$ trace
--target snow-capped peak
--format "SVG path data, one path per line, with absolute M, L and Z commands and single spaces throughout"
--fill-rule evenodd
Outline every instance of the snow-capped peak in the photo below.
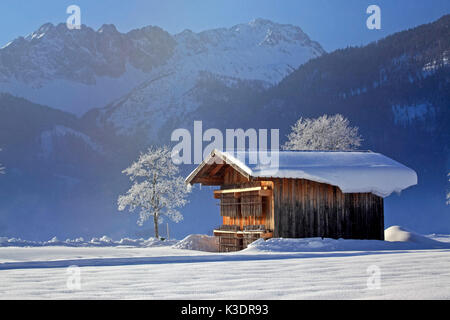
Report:
M 123 98 L 118 100 L 101 111 L 101 120 L 111 123 L 123 134 L 132 134 L 141 126 L 152 136 L 156 136 L 159 129 L 164 127 L 170 118 L 181 118 L 185 115 L 193 112 L 212 95 L 221 95 L 218 91 L 212 92 L 204 85 L 212 80 L 220 82 L 228 88 L 243 82 L 266 88 L 276 84 L 295 69 L 310 59 L 321 55 L 324 51 L 319 44 L 310 40 L 299 27 L 279 24 L 263 19 L 258 19 L 248 23 L 239 24 L 228 28 L 221 28 L 203 31 L 197 33 L 187 29 L 173 36 L 176 42 L 173 54 L 166 64 L 152 70 L 148 81 Z
M 325 52 L 319 44 L 313 41 L 298 27 L 286 24 L 280 24 L 260 18 L 247 23 L 240 24 L 227 28 L 219 28 L 195 33 L 190 30 L 186 30 L 174 36 L 177 44 L 172 61 L 175 63 L 181 60 L 184 68 L 188 65 L 194 65 L 190 69 L 201 70 L 230 77 L 236 77 L 245 79 L 260 80 L 275 84 L 297 67 L 311 58 L 319 56 Z
M 96 107 L 102 107 L 129 93 L 144 81 L 162 78 L 171 80 L 169 94 L 181 95 L 194 87 L 201 74 L 215 75 L 223 79 L 234 79 L 263 81 L 267 85 L 273 85 L 309 59 L 325 53 L 318 43 L 314 42 L 297 26 L 276 23 L 266 19 L 256 19 L 248 23 L 239 24 L 229 28 L 212 29 L 196 33 L 188 30 L 172 35 L 156 26 L 149 26 L 123 33 L 119 32 L 114 25 L 104 24 L 96 31 L 89 27 L 82 25 L 81 30 L 69 30 L 64 22 L 57 25 L 46 23 L 25 38 L 19 38 L 0 50 L 0 90 L 21 96 L 35 102 L 79 114 Z M 152 87 L 161 92 L 165 87 L 162 82 L 153 82 Z M 172 95 L 168 99 L 177 99 Z M 184 107 L 189 109 L 192 103 Z M 172 77 L 164 77 L 170 73 Z
M 37 30 L 26 37 L 24 38 L 27 40 L 39 39 L 43 37 L 47 32 L 53 28 L 54 28 L 54 25 L 51 23 L 47 23 L 43 25 Z
M 248 48 L 257 45 L 269 45 L 273 46 L 285 44 L 292 44 L 296 43 L 300 45 L 309 46 L 313 46 L 320 54 L 325 52 L 319 44 L 310 40 L 308 36 L 304 33 L 300 27 L 287 24 L 280 24 L 264 19 L 259 18 L 247 23 L 240 24 L 227 28 L 218 28 L 195 33 L 188 29 L 180 33 L 175 35 L 175 37 L 179 43 L 187 42 L 191 45 L 196 43 L 197 45 L 201 44 L 204 46 L 210 45 L 219 46 L 226 48 L 237 46 Z
M 275 23 L 270 20 L 262 18 L 256 18 L 252 20 L 248 23 L 251 26 L 267 26 L 267 25 L 271 26 L 275 25 L 273 24 Z

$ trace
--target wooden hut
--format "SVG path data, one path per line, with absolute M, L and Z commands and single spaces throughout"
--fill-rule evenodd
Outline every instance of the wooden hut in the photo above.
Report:
M 252 152 L 238 152 L 232 153 L 215 150 L 185 179 L 188 184 L 199 183 L 203 185 L 221 187 L 214 191 L 214 196 L 219 202 L 223 224 L 213 231 L 218 240 L 220 251 L 224 252 L 244 249 L 250 243 L 260 238 L 268 239 L 272 237 L 295 238 L 318 237 L 354 239 L 384 239 L 384 221 L 383 198 L 394 192 L 398 192 L 417 183 L 417 176 L 414 171 L 393 160 L 378 153 L 368 152 L 343 152 L 289 151 L 276 153 L 270 164 L 262 165 L 259 160 L 252 164 Z

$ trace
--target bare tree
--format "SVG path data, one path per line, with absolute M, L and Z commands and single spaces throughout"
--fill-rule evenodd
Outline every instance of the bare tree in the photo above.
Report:
M 362 139 L 358 132 L 358 127 L 350 127 L 348 119 L 339 114 L 332 116 L 324 115 L 316 119 L 301 118 L 291 127 L 292 131 L 288 136 L 288 140 L 283 147 L 284 150 L 356 150 L 361 144 Z
M 184 206 L 187 202 L 187 195 L 190 191 L 183 178 L 178 175 L 179 168 L 172 161 L 171 156 L 171 152 L 167 146 L 157 148 L 151 147 L 145 154 L 141 154 L 139 158 L 129 167 L 123 171 L 132 181 L 132 185 L 125 195 L 118 196 L 118 208 L 121 212 L 128 207 L 129 211 L 133 212 L 138 208 L 139 214 L 138 224 L 141 225 L 152 216 L 153 218 L 155 233 L 155 237 L 159 239 L 158 225 L 162 220 L 162 216 L 165 216 L 176 222 L 182 221 L 183 217 L 177 208 Z

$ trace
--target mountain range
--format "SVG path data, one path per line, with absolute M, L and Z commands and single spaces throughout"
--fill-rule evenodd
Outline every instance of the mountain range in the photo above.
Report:
M 78 30 L 69 30 L 63 25 L 46 24 L 28 36 L 15 39 L 0 49 L 0 131 L 0 161 L 8 170 L 0 179 L 0 235 L 42 240 L 53 237 L 132 236 L 151 236 L 152 229 L 135 227 L 136 216 L 117 213 L 116 198 L 127 190 L 128 180 L 120 172 L 149 145 L 168 143 L 173 129 L 181 127 L 192 129 L 193 120 L 203 120 L 204 127 L 227 128 L 280 128 L 283 141 L 297 118 L 341 113 L 359 128 L 364 139 L 363 148 L 381 152 L 415 169 L 419 176 L 419 185 L 401 195 L 386 199 L 386 222 L 404 225 L 422 232 L 449 232 L 450 213 L 445 201 L 449 164 L 450 42 L 450 15 L 432 23 L 398 33 L 363 47 L 351 47 L 327 53 L 298 27 L 260 19 L 231 27 L 195 33 L 189 30 L 173 35 L 153 26 L 121 33 L 112 25 L 104 25 L 97 31 L 85 26 Z M 220 222 L 210 189 L 193 192 L 190 203 L 184 210 L 185 222 L 172 226 L 175 237 L 190 233 L 207 233 Z M 182 167 L 183 174 L 193 168 Z
M 152 26 L 121 33 L 112 25 L 104 25 L 96 31 L 84 25 L 79 29 L 70 30 L 62 23 L 55 26 L 49 23 L 45 24 L 28 36 L 15 39 L 0 49 L 0 89 L 35 102 L 80 115 L 94 108 L 101 108 L 111 103 L 115 106 L 123 101 L 123 97 L 134 91 L 140 90 L 147 99 L 161 98 L 168 95 L 174 100 L 189 94 L 190 90 L 195 89 L 195 84 L 209 74 L 222 77 L 233 83 L 234 79 L 256 80 L 267 86 L 278 82 L 301 64 L 313 57 L 321 55 L 324 51 L 319 44 L 313 41 L 298 27 L 278 24 L 262 19 L 257 19 L 247 24 L 240 24 L 228 29 L 215 29 L 197 33 L 187 30 L 173 36 L 159 28 Z M 183 101 L 155 101 L 153 104 L 165 109 L 172 103 L 187 103 Z M 121 123 L 122 114 L 113 114 L 111 121 Z

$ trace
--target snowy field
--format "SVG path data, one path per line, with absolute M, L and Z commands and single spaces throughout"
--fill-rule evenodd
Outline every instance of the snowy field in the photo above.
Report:
M 303 239 L 275 239 L 254 242 L 249 249 L 235 253 L 220 253 L 191 250 L 197 248 L 208 250 L 209 237 L 191 237 L 174 245 L 175 241 L 163 243 L 152 241 L 137 246 L 125 245 L 69 246 L 60 244 L 29 247 L 6 246 L 0 247 L 0 299 L 261 299 L 450 299 L 450 236 L 444 235 L 420 236 L 394 229 L 388 236 L 396 242 L 359 240 Z M 68 266 L 79 266 L 74 269 Z

